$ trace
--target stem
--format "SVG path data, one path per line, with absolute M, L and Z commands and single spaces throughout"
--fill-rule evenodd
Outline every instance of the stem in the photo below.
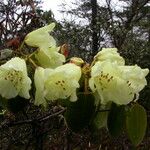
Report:
M 39 66 L 37 65 L 36 64 L 31 58 L 28 58 L 29 62 L 36 68 Z
M 88 88 L 90 75 L 90 68 L 89 64 L 85 64 L 82 68 L 82 72 L 84 77 L 84 92 L 87 94 L 89 94 L 89 92 Z
M 38 52 L 36 51 L 35 51 L 29 55 L 28 58 L 30 58 L 36 53 Z
M 90 69 L 93 67 L 96 61 L 96 59 L 95 57 L 90 66 Z
M 89 78 L 85 77 L 84 84 L 84 90 L 86 94 L 89 93 L 88 90 L 88 79 Z
M 14 51 L 12 52 L 19 55 L 19 54 L 25 57 L 26 57 L 26 55 L 20 51 Z
M 25 41 L 23 41 L 21 45 L 17 50 L 17 51 L 21 52 L 21 50 L 23 47 L 25 43 Z

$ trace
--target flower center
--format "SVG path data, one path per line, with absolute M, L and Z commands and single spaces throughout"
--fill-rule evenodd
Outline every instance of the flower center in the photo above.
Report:
M 66 90 L 65 83 L 65 81 L 64 80 L 60 80 L 54 83 L 56 84 L 56 85 L 61 87 L 64 91 Z
M 102 91 L 107 88 L 108 84 L 113 80 L 113 76 L 109 75 L 109 73 L 105 74 L 103 72 L 102 70 L 100 75 L 96 77 L 96 79 L 99 85 L 100 84 L 101 85 L 101 89 Z
M 4 79 L 10 81 L 17 90 L 19 87 L 19 85 L 22 81 L 23 80 L 22 75 L 20 71 L 12 70 L 10 72 L 9 70 Z

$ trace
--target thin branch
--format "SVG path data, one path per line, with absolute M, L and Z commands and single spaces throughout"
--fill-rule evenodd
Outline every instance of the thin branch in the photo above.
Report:
M 31 124 L 36 121 L 39 122 L 41 122 L 49 119 L 59 115 L 60 114 L 61 114 L 66 111 L 66 108 L 63 108 L 63 109 L 59 111 L 52 114 L 50 113 L 45 116 L 39 117 L 36 119 L 30 119 L 22 121 L 14 122 L 12 122 L 1 124 L 0 129 L 2 129 L 4 127 L 10 127 L 18 125 Z
M 42 121 L 48 120 L 46 119 L 52 118 L 61 114 L 66 111 L 66 108 L 63 108 L 63 109 L 51 115 L 47 115 L 46 117 L 40 117 L 39 119 L 40 123 Z

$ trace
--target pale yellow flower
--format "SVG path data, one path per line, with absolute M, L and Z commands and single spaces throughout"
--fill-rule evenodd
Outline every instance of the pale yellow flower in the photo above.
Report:
M 25 38 L 25 43 L 30 46 L 37 47 L 38 47 L 36 54 L 35 52 L 35 57 L 41 67 L 48 68 L 55 68 L 63 64 L 64 61 L 65 63 L 65 56 L 61 54 L 58 52 L 60 48 L 58 47 L 56 47 L 56 42 L 53 37 L 49 35 L 49 32 L 51 32 L 55 26 L 54 22 L 53 24 L 52 22 L 50 25 L 43 27 L 32 32 L 28 34 Z
M 5 98 L 8 99 L 16 97 L 18 95 L 27 99 L 29 99 L 30 98 L 29 91 L 31 87 L 31 81 L 29 77 L 27 75 L 27 71 L 26 64 L 24 60 L 18 57 L 14 57 L 16 58 L 13 58 L 4 64 L 0 66 L 0 95 Z
M 79 88 L 79 83 L 78 83 L 81 76 L 81 68 L 73 64 L 66 64 L 53 69 L 48 69 L 50 68 L 44 69 L 40 67 L 36 69 L 34 78 L 36 90 L 35 99 L 35 104 L 38 105 L 42 104 L 42 105 L 46 106 L 46 101 L 51 101 L 59 99 L 65 99 L 69 98 L 71 102 L 72 101 L 76 101 L 77 100 L 76 89 Z
M 40 65 L 45 68 L 55 68 L 62 65 L 63 63 L 64 61 L 65 63 L 65 56 L 59 53 L 58 54 L 59 47 L 50 47 L 52 48 L 48 48 L 44 50 L 40 50 L 42 49 L 38 50 L 38 51 L 35 55 L 35 57 Z
M 100 62 L 99 61 L 92 67 L 91 74 L 91 78 L 89 81 L 89 85 L 93 92 L 97 91 L 100 97 L 101 101 L 102 104 L 106 104 L 110 101 L 111 101 L 117 104 L 127 104 L 131 102 L 134 98 L 134 96 L 140 92 L 147 84 L 145 77 L 149 72 L 149 70 L 147 69 L 142 69 L 138 66 L 137 65 L 133 66 L 119 66 L 117 62 L 106 61 Z
M 56 46 L 56 43 L 53 37 L 49 34 L 53 29 L 55 27 L 55 23 L 51 23 L 51 24 L 38 29 L 33 31 L 28 34 L 27 35 L 25 38 L 25 43 L 30 46 L 35 47 L 39 47 L 41 49 L 47 49 L 49 47 Z
M 102 50 L 98 52 L 94 58 L 98 61 L 102 61 L 100 62 L 104 61 L 108 61 L 115 62 L 119 65 L 124 65 L 125 63 L 125 62 L 124 58 L 120 56 L 121 55 L 117 52 L 117 48 L 102 48 Z

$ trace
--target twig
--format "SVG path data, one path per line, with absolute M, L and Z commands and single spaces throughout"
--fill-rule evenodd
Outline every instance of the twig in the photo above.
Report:
M 61 114 L 66 111 L 66 108 L 63 108 L 63 109 L 51 115 L 44 117 L 39 118 L 40 123 L 42 121 L 44 121 L 48 119 L 56 116 L 60 114 Z
M 36 68 L 38 67 L 34 61 L 30 58 L 28 58 L 29 62 Z
M 41 122 L 50 119 L 48 118 L 52 118 L 60 114 L 61 114 L 66 111 L 66 108 L 63 108 L 63 109 L 59 111 L 54 113 L 55 114 L 47 114 L 46 116 L 37 118 L 38 119 L 30 119 L 22 121 L 15 122 L 9 123 L 11 122 L 3 124 L 0 126 L 0 130 L 1 129 L 6 126 L 6 127 L 10 127 L 18 125 L 31 124 L 36 121 L 39 122 Z

